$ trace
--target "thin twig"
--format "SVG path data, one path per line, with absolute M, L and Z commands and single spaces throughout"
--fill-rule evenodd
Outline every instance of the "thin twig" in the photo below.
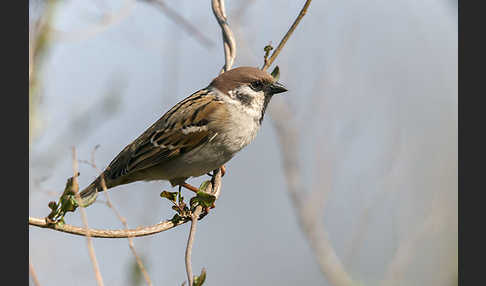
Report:
M 212 0 L 211 2 L 213 13 L 217 21 L 221 28 L 222 32 L 223 43 L 225 55 L 225 64 L 220 73 L 230 70 L 234 62 L 236 55 L 236 46 L 234 36 L 228 24 L 225 9 L 225 4 L 224 0 Z
M 192 212 L 191 221 L 191 226 L 189 235 L 185 254 L 185 258 L 186 270 L 188 281 L 188 285 L 193 285 L 193 275 L 191 263 L 192 249 L 192 247 L 194 242 L 195 232 L 196 234 L 197 221 L 202 211 L 202 206 L 197 206 L 193 213 Z
M 281 41 L 268 60 L 262 67 L 262 70 L 266 71 L 270 65 L 271 65 L 282 49 L 302 19 L 305 15 L 310 4 L 312 0 L 307 0 L 304 5 L 296 19 Z
M 40 286 L 40 284 L 36 274 L 35 270 L 31 261 L 29 257 L 29 271 L 33 282 L 35 286 Z
M 93 244 L 91 239 L 91 235 L 90 230 L 88 225 L 87 216 L 85 209 L 81 206 L 80 208 L 82 221 L 86 232 L 86 236 L 89 254 L 92 262 L 95 274 L 96 279 L 99 286 L 103 286 L 104 285 L 98 263 L 96 257 Z M 78 175 L 78 164 L 75 147 L 72 148 L 73 158 L 73 169 L 74 173 L 73 180 L 73 185 L 72 189 L 74 193 L 77 200 L 81 202 L 81 198 L 79 194 Z
M 197 206 L 193 212 L 191 216 L 191 226 L 187 244 L 185 255 L 186 272 L 188 280 L 188 285 L 193 285 L 193 275 L 191 263 L 192 253 L 192 248 L 194 241 L 195 234 L 197 229 L 197 222 L 200 215 L 202 211 L 202 206 Z M 218 199 L 220 194 L 221 188 L 221 174 L 222 174 L 220 169 L 218 169 L 213 171 L 213 177 L 210 183 L 204 191 L 216 197 L 216 201 Z

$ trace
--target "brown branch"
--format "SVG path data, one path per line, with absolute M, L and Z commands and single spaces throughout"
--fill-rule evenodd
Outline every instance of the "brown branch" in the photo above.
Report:
M 185 253 L 185 258 L 186 270 L 188 281 L 188 285 L 193 285 L 193 275 L 191 263 L 192 252 L 192 248 L 194 241 L 196 230 L 198 217 L 199 217 L 202 211 L 202 206 L 197 206 L 193 213 L 192 212 L 191 221 L 191 226 Z
M 191 216 L 191 226 L 187 244 L 185 255 L 186 272 L 188 280 L 188 285 L 193 285 L 193 278 L 191 262 L 192 254 L 192 248 L 197 227 L 197 222 L 203 209 L 202 210 L 202 206 L 198 205 L 193 212 Z M 212 195 L 216 197 L 216 201 L 219 197 L 221 188 L 222 176 L 221 169 L 213 170 L 213 177 L 211 181 L 203 191 Z
M 165 231 L 173 228 L 177 226 L 185 223 L 189 221 L 189 219 L 183 219 L 177 222 L 176 223 L 170 220 L 165 221 L 158 224 L 126 230 L 126 229 L 113 230 L 105 229 L 89 229 L 90 236 L 94 238 L 120 238 L 139 237 L 151 235 Z M 29 217 L 29 225 L 45 228 L 76 235 L 82 236 L 86 236 L 87 232 L 86 228 L 83 228 L 66 224 L 50 224 L 46 222 L 45 218 L 41 218 Z
M 223 43 L 225 55 L 225 64 L 220 73 L 230 70 L 234 62 L 236 55 L 236 46 L 234 36 L 228 24 L 225 9 L 225 4 L 224 0 L 212 0 L 211 3 L 213 13 L 217 21 L 221 28 L 222 32 Z
M 92 262 L 95 274 L 96 281 L 99 286 L 103 286 L 104 285 L 98 263 L 96 257 L 93 244 L 91 239 L 90 230 L 88 225 L 87 216 L 85 209 L 81 205 L 80 209 L 82 221 L 86 232 L 86 236 L 88 249 L 90 258 Z M 74 174 L 73 179 L 72 190 L 74 193 L 77 200 L 81 202 L 81 198 L 79 193 L 78 174 L 79 176 L 78 169 L 78 164 L 75 147 L 72 148 L 73 158 L 73 168 Z
M 282 49 L 302 19 L 304 17 L 311 2 L 311 0 L 307 0 L 304 5 L 296 19 L 281 41 L 268 60 L 269 61 L 266 61 L 262 67 L 262 70 L 266 71 L 270 65 L 271 65 Z

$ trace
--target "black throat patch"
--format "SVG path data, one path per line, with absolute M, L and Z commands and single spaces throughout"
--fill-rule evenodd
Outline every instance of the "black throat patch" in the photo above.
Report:
M 261 125 L 267 106 L 269 103 L 273 95 L 269 94 L 265 94 L 263 106 L 261 114 L 259 120 L 259 124 Z

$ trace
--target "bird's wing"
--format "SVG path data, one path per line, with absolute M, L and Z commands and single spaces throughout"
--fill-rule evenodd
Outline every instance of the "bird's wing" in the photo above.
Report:
M 213 139 L 218 132 L 210 129 L 210 121 L 213 113 L 218 113 L 218 109 L 221 109 L 222 102 L 218 100 L 214 94 L 206 89 L 202 89 L 178 103 L 141 135 L 130 144 L 123 149 L 120 153 L 110 164 L 106 170 L 107 177 L 113 180 L 131 173 L 152 167 L 159 164 L 167 162 L 176 158 Z

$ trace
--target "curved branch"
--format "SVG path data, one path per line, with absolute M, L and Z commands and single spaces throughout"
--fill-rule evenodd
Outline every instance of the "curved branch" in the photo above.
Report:
M 271 65 L 282 49 L 302 19 L 305 15 L 310 4 L 311 0 L 307 0 L 305 3 L 298 16 L 279 44 L 270 57 L 264 64 L 262 68 L 262 70 L 266 71 L 270 65 Z
M 165 231 L 190 221 L 190 219 L 183 219 L 175 223 L 175 222 L 168 220 L 154 225 L 130 229 L 111 230 L 105 229 L 89 229 L 89 236 L 97 238 L 121 238 L 138 237 L 151 235 Z M 79 227 L 66 224 L 51 224 L 47 223 L 45 219 L 41 218 L 29 217 L 29 225 L 35 226 L 43 228 L 47 228 L 58 231 L 76 235 L 84 236 L 88 235 L 87 234 L 86 228 Z
M 121 238 L 138 237 L 151 235 L 171 229 L 192 220 L 189 218 L 183 218 L 176 222 L 171 220 L 167 220 L 158 224 L 130 229 L 108 230 L 110 229 L 89 229 L 88 232 L 91 237 L 100 238 Z M 47 228 L 58 231 L 81 236 L 86 236 L 87 234 L 86 228 L 74 226 L 66 224 L 48 224 L 44 218 L 29 217 L 29 225 L 35 226 L 43 228 Z M 221 185 L 221 173 L 219 170 L 213 178 L 214 183 L 211 185 L 215 186 L 208 192 L 218 198 L 220 193 Z
M 230 70 L 234 62 L 236 55 L 236 46 L 234 36 L 228 24 L 223 0 L 212 0 L 211 3 L 213 13 L 220 26 L 222 30 L 223 42 L 224 46 L 225 58 L 225 65 L 220 73 Z

